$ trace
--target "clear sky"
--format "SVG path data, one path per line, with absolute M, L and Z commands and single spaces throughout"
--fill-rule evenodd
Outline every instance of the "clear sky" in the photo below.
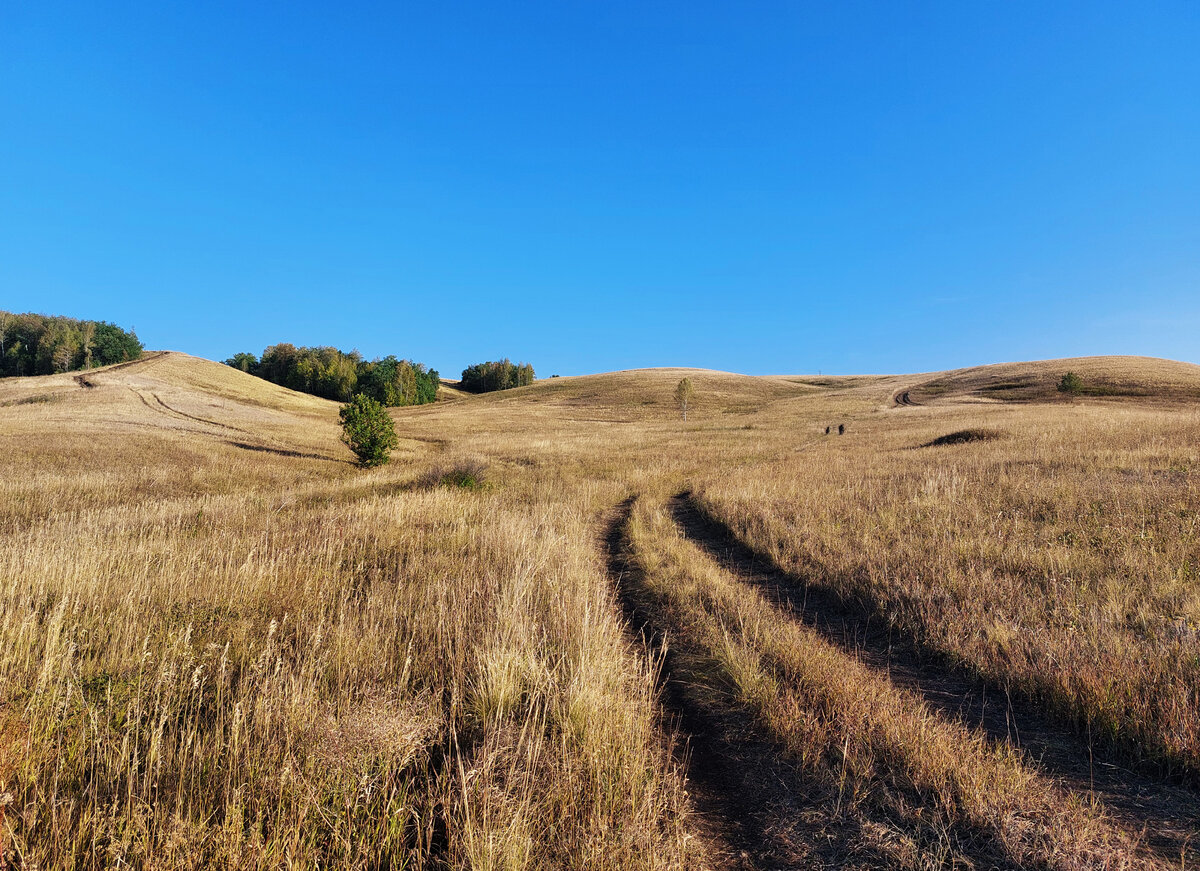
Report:
M 135 329 L 147 344 L 217 359 L 284 340 L 415 358 L 453 376 L 468 363 L 505 356 L 532 362 L 541 376 L 659 365 L 692 365 L 752 373 L 923 371 L 995 361 L 1129 352 L 1200 361 L 1200 3 L 1194 2 L 685 2 L 328 2 L 0 2 L 0 307 L 109 320 Z

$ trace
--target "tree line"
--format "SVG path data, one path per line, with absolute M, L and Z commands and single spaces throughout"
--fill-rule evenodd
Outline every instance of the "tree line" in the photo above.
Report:
M 477 393 L 494 391 L 529 385 L 534 382 L 535 376 L 533 366 L 526 363 L 514 364 L 507 358 L 500 361 L 488 361 L 470 366 L 462 372 L 460 387 L 464 390 Z
M 286 342 L 265 348 L 261 359 L 250 353 L 239 353 L 224 361 L 227 365 L 285 387 L 341 402 L 348 402 L 357 394 L 365 395 L 386 406 L 403 406 L 429 403 L 435 401 L 440 380 L 438 372 L 419 363 L 390 356 L 366 362 L 357 351 L 344 352 L 332 347 L 296 347 Z
M 112 323 L 30 313 L 19 314 L 0 310 L 0 377 L 54 374 L 139 359 L 144 349 L 133 330 L 126 331 Z

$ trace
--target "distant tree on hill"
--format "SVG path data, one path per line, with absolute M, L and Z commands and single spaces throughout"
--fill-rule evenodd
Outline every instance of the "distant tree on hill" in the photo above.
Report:
M 240 352 L 222 362 L 226 365 L 238 369 L 249 374 L 257 374 L 259 363 L 258 359 L 254 354 L 246 352 Z
M 437 394 L 440 384 L 440 378 L 437 370 L 428 369 L 422 364 L 413 362 L 417 387 L 417 395 L 416 404 L 433 403 L 437 398 Z
M 1082 379 L 1076 374 L 1072 372 L 1067 372 L 1062 377 L 1057 387 L 1058 391 L 1074 395 L 1082 393 L 1084 385 Z
M 370 467 L 386 464 L 389 460 L 389 454 L 398 444 L 393 422 L 383 405 L 374 399 L 363 394 L 358 394 L 340 409 L 343 432 L 342 439 L 358 457 L 359 466 Z
M 126 331 L 113 324 L 105 322 L 96 322 L 93 343 L 93 357 L 96 365 L 105 365 L 139 358 L 145 349 L 133 330 Z
M 437 371 L 428 369 L 422 364 L 390 356 L 372 361 L 364 361 L 358 351 L 344 352 L 332 347 L 297 347 L 287 342 L 265 348 L 260 360 L 246 351 L 224 360 L 225 364 L 289 388 L 341 402 L 349 401 L 356 394 L 364 394 L 387 406 L 401 406 L 435 402 L 440 381 Z
M 435 402 L 440 379 L 436 371 L 428 369 L 422 364 L 389 356 L 382 359 L 361 365 L 359 372 L 360 390 L 389 406 L 402 406 Z
M 110 323 L 28 313 L 0 312 L 0 376 L 42 375 L 106 365 L 137 359 L 143 352 L 143 345 L 132 330 L 126 331 Z
M 489 392 L 530 385 L 535 381 L 535 374 L 532 365 L 525 363 L 515 364 L 506 358 L 500 361 L 491 361 L 475 364 L 463 370 L 460 385 L 462 389 L 476 393 Z
M 685 377 L 678 383 L 674 393 L 674 398 L 681 409 L 683 420 L 687 421 L 687 413 L 689 405 L 693 400 L 695 395 L 695 390 L 690 379 Z

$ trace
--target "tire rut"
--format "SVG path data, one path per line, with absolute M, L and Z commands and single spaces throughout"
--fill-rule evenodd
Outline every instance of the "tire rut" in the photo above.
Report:
M 661 718 L 674 740 L 665 737 L 682 763 L 689 783 L 689 796 L 700 819 L 701 835 L 710 851 L 726 862 L 722 867 L 745 869 L 771 868 L 757 854 L 764 836 L 759 805 L 760 796 L 751 796 L 732 768 L 733 752 L 721 726 L 687 704 L 682 688 L 671 672 L 673 656 L 666 647 L 664 632 L 654 625 L 646 607 L 633 590 L 640 571 L 629 558 L 626 548 L 625 527 L 631 512 L 634 496 L 616 506 L 606 526 L 603 541 L 607 567 L 631 635 L 646 645 L 663 663 L 661 677 Z
M 245 435 L 254 435 L 248 431 L 239 427 L 225 424 L 206 418 L 186 413 L 175 408 L 169 405 L 156 393 L 152 393 L 152 396 L 159 405 L 168 412 L 177 416 L 213 427 L 227 430 Z
M 678 627 L 669 626 L 644 591 L 642 571 L 629 554 L 625 528 L 635 499 L 631 497 L 612 510 L 604 531 L 603 544 L 607 568 L 633 642 L 644 644 L 662 664 L 660 679 L 660 713 L 665 739 L 684 768 L 701 840 L 706 844 L 717 868 L 744 871 L 781 871 L 785 869 L 893 869 L 893 858 L 878 851 L 864 835 L 862 821 L 827 812 L 833 800 L 817 784 L 810 784 L 783 756 L 780 748 L 761 734 L 747 713 L 712 700 L 681 677 L 678 667 L 679 651 L 667 643 L 667 635 L 683 636 Z
M 75 375 L 73 379 L 80 388 L 94 388 L 103 385 L 94 378 L 140 364 L 150 364 L 165 356 L 166 352 L 159 351 L 157 352 L 149 352 L 136 359 L 93 369 L 89 369 Z
M 831 591 L 790 574 L 740 541 L 729 528 L 703 511 L 686 491 L 671 499 L 670 512 L 682 533 L 741 581 L 759 589 L 776 604 L 867 665 L 885 673 L 893 683 L 920 695 L 931 708 L 985 734 L 989 740 L 1018 748 L 1034 769 L 1086 802 L 1096 800 L 1115 823 L 1142 835 L 1145 846 L 1160 859 L 1187 867 L 1200 867 L 1200 795 L 1191 789 L 1140 774 L 1103 759 L 1073 733 L 1055 723 L 1029 703 L 1009 696 L 1004 689 L 938 664 L 906 638 L 897 638 L 861 605 L 844 601 Z
M 261 440 L 255 440 L 255 435 L 248 430 L 186 413 L 174 408 L 168 404 L 156 393 L 150 392 L 156 403 L 151 403 L 144 393 L 132 387 L 129 387 L 147 409 L 172 419 L 186 420 L 223 430 L 250 439 L 241 441 L 231 438 L 224 442 L 229 445 L 241 449 L 256 452 L 269 453 L 285 457 L 311 459 L 339 463 L 346 461 L 329 456 L 266 444 Z M 191 432 L 202 433 L 194 428 Z

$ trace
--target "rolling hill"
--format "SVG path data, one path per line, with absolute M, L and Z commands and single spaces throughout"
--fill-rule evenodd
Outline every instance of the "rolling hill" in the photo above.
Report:
M 402 442 L 389 467 L 360 471 L 339 441 L 337 406 L 183 353 L 155 352 L 138 361 L 85 372 L 0 382 L 0 815 L 0 867 L 270 868 L 285 860 L 298 867 L 592 867 L 600 869 L 998 867 L 1166 869 L 1200 863 L 1200 669 L 1200 569 L 1200 366 L 1116 356 L 1020 363 L 911 375 L 763 377 L 673 367 L 550 379 L 502 393 L 470 395 L 448 386 L 439 403 L 391 410 Z M 685 375 L 698 391 L 685 424 L 671 396 Z M 1067 397 L 1054 387 L 1068 369 L 1092 389 Z

